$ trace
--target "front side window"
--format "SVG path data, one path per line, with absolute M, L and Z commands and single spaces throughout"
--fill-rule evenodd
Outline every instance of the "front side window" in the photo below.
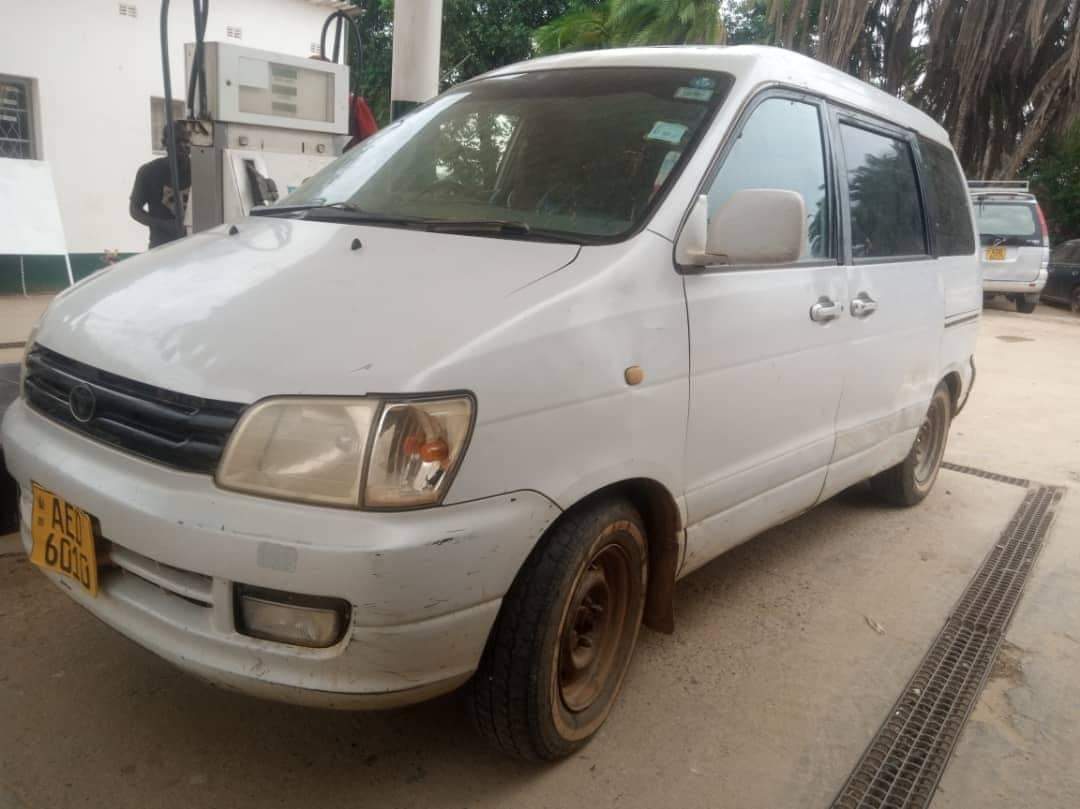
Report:
M 730 87 L 730 76 L 696 70 L 649 68 L 598 68 L 525 72 L 470 82 L 451 90 L 384 129 L 311 178 L 279 205 L 337 205 L 387 221 L 394 217 L 451 226 L 454 222 L 510 222 L 526 230 L 561 234 L 581 241 L 618 239 L 640 226 L 686 162 Z
M 708 191 L 708 208 L 710 217 L 737 191 L 748 189 L 772 189 L 796 191 L 802 195 L 808 223 L 807 243 L 803 251 L 803 259 L 829 258 L 834 255 L 829 226 L 829 205 L 821 121 L 817 105 L 781 97 L 766 98 L 752 111 Z
M 975 249 L 967 188 L 952 152 L 947 146 L 920 137 L 919 144 L 928 174 L 928 187 L 937 254 L 945 256 L 956 255 L 970 255 Z
M 850 209 L 852 253 L 855 259 L 882 258 L 926 255 L 927 245 L 924 219 L 911 148 L 906 141 L 845 123 L 840 126 L 845 163 Z

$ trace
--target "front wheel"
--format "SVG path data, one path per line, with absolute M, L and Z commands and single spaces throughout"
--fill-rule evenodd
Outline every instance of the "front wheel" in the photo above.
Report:
M 913 446 L 907 457 L 899 464 L 871 478 L 871 486 L 876 493 L 888 502 L 898 506 L 913 506 L 922 501 L 929 493 L 938 477 L 946 445 L 952 414 L 952 401 L 948 390 L 944 384 L 940 384 L 934 393 L 928 411 L 919 429 Z
M 605 721 L 618 695 L 634 649 L 644 609 L 648 558 L 643 523 L 637 511 L 625 499 L 609 498 L 586 504 L 566 514 L 530 555 L 503 602 L 479 668 L 466 691 L 466 706 L 480 732 L 507 753 L 530 760 L 556 760 L 570 755 L 585 744 Z

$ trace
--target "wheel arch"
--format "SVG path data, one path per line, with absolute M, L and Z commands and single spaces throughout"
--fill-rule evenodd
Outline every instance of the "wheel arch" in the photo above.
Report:
M 643 623 L 650 628 L 670 635 L 674 630 L 673 597 L 675 583 L 684 545 L 684 524 L 682 512 L 675 497 L 665 485 L 652 478 L 636 477 L 611 483 L 591 492 L 567 507 L 556 523 L 564 516 L 598 499 L 609 497 L 623 497 L 638 510 L 645 525 L 649 567 Z
M 954 370 L 947 373 L 942 380 L 947 387 L 950 395 L 953 416 L 957 415 L 960 407 L 960 397 L 963 390 L 963 382 L 962 378 L 958 372 Z

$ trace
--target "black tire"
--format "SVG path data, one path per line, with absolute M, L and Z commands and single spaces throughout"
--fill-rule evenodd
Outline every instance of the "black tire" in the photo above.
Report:
M 508 754 L 529 760 L 556 760 L 568 756 L 586 744 L 605 721 L 619 693 L 636 641 L 644 609 L 648 558 L 643 523 L 634 506 L 619 497 L 591 501 L 564 515 L 532 552 L 505 597 L 478 670 L 465 691 L 466 707 L 480 733 Z M 598 587 L 599 579 L 612 583 Z
M 940 384 L 934 393 L 926 416 L 920 428 L 914 445 L 906 458 L 899 464 L 871 478 L 871 485 L 876 494 L 893 505 L 907 507 L 916 505 L 928 495 L 937 479 L 945 449 L 952 416 L 952 401 L 950 393 L 944 384 Z
M 1017 297 L 1016 302 L 1017 311 L 1024 314 L 1030 314 L 1034 312 L 1039 299 L 1037 295 L 1022 295 Z

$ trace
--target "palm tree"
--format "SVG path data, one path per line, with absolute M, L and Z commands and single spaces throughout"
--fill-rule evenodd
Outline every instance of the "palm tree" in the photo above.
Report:
M 536 30 L 534 34 L 537 50 L 541 53 L 555 53 L 566 50 L 584 50 L 610 47 L 612 43 L 612 31 L 608 23 L 609 17 L 608 3 L 605 2 L 598 6 L 582 6 L 572 10 Z
M 818 0 L 744 0 L 744 6 L 765 7 L 773 44 L 793 48 L 878 85 L 924 109 L 946 127 L 970 177 L 1014 177 L 1047 136 L 1064 132 L 1080 118 L 1080 0 Z
M 538 50 L 542 53 L 620 46 L 695 43 L 722 43 L 725 37 L 720 12 L 720 0 L 608 0 L 599 6 L 583 5 L 537 30 L 535 37 Z

